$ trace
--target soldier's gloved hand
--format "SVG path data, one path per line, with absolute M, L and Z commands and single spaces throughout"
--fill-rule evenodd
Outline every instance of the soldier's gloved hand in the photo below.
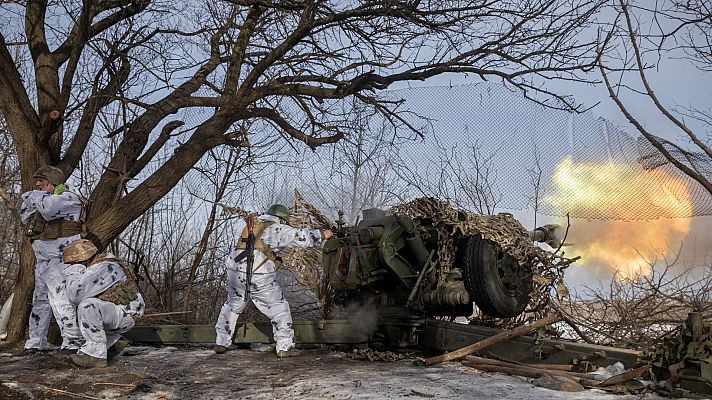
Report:
M 39 186 L 36 185 L 39 191 L 46 193 L 53 193 L 54 191 L 55 186 L 50 183 L 51 182 L 45 181 L 44 180 L 44 184 L 40 183 Z

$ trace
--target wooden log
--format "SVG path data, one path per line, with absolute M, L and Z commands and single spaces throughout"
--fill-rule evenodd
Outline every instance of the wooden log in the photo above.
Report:
M 557 364 L 537 364 L 527 363 L 523 365 L 525 365 L 531 367 L 557 371 L 566 371 L 573 372 L 573 365 Z
M 545 373 L 578 378 L 583 378 L 591 380 L 595 379 L 595 375 L 591 374 L 570 371 L 548 370 L 525 364 L 518 364 L 497 360 L 484 358 L 470 355 L 465 357 L 465 360 L 476 365 L 492 365 L 513 368 L 518 368 L 522 370 L 529 370 L 534 372 Z
M 596 387 L 600 382 L 592 379 L 563 374 L 559 371 L 552 371 L 538 370 L 526 367 L 518 366 L 509 366 L 485 364 L 481 364 L 469 361 L 462 361 L 462 365 L 483 371 L 490 372 L 495 372 L 502 373 L 530 378 L 539 378 L 545 375 L 568 379 L 569 379 L 583 386 L 590 387 Z
M 428 358 L 424 360 L 425 365 L 428 366 L 461 358 L 478 351 L 505 340 L 520 336 L 531 332 L 541 327 L 561 321 L 561 316 L 557 313 L 537 321 L 529 325 L 524 325 L 502 332 L 460 349 L 438 356 Z
M 549 370 L 564 371 L 569 371 L 573 372 L 574 366 L 570 364 L 557 364 L 535 363 L 525 363 L 511 360 L 488 352 L 486 357 L 491 357 L 491 359 L 495 359 L 501 361 L 519 365 L 527 366 L 535 368 L 541 368 Z M 472 356 L 465 356 L 466 359 Z
M 513 366 L 512 367 L 496 365 L 478 364 L 463 360 L 462 364 L 482 371 L 503 373 L 511 375 L 521 376 L 537 380 L 543 378 L 547 381 L 547 385 L 537 384 L 554 390 L 571 391 L 580 391 L 584 390 L 583 386 L 577 381 L 577 378 L 573 378 L 562 375 L 550 374 L 545 371 L 536 371 L 527 367 Z

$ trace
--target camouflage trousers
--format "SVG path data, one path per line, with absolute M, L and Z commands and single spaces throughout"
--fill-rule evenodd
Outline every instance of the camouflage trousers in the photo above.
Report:
M 35 267 L 35 283 L 32 308 L 29 320 L 29 338 L 25 344 L 25 348 L 47 349 L 48 328 L 53 314 L 61 331 L 62 339 L 62 348 L 77 349 L 81 344 L 80 331 L 77 325 L 76 310 L 75 306 L 69 302 L 66 291 L 64 278 L 62 271 L 65 265 L 61 261 L 61 254 L 64 247 L 69 243 L 78 239 L 79 234 L 71 237 L 45 241 L 35 240 L 32 245 L 37 259 Z
M 119 340 L 122 333 L 131 329 L 135 324 L 133 317 L 127 313 L 124 307 L 113 303 L 95 298 L 88 298 L 81 301 L 77 307 L 78 319 L 82 335 L 84 336 L 85 342 L 79 351 L 92 357 L 107 359 L 107 349 Z
M 270 266 L 262 273 L 255 273 L 252 278 L 249 297 L 258 309 L 271 320 L 274 338 L 276 342 L 276 351 L 283 351 L 294 347 L 294 332 L 292 328 L 292 319 L 289 304 L 284 297 L 281 289 L 276 280 L 276 274 Z M 237 269 L 227 268 L 228 290 L 227 300 L 222 307 L 216 326 L 216 344 L 228 347 L 231 343 L 239 314 L 243 311 L 246 305 L 245 298 L 247 276 L 244 269 Z

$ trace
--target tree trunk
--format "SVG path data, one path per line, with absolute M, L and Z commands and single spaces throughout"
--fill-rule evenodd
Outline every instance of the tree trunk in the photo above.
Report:
M 227 128 L 224 121 L 203 124 L 198 128 L 191 138 L 176 149 L 171 157 L 154 173 L 125 196 L 112 204 L 107 210 L 103 208 L 112 202 L 98 197 L 97 192 L 92 193 L 92 201 L 96 201 L 91 207 L 87 229 L 89 233 L 96 236 L 90 238 L 106 245 L 117 236 L 135 219 L 141 215 L 171 190 L 205 154 L 209 150 L 222 143 L 222 136 L 213 134 L 216 132 L 225 132 Z M 105 196 L 113 196 L 113 194 L 106 192 Z
M 19 257 L 19 268 L 15 284 L 14 297 L 12 304 L 12 313 L 8 325 L 7 338 L 7 342 L 16 343 L 24 340 L 26 335 L 34 288 L 34 276 L 35 256 L 29 240 L 26 236 L 22 238 Z
M 183 295 L 181 311 L 188 311 L 190 297 L 198 266 L 199 266 L 207 249 L 208 242 L 213 229 L 216 213 L 217 204 L 213 203 L 211 207 L 211 212 L 205 227 L 195 255 L 191 265 L 188 281 L 185 289 Z
M 28 237 L 23 236 L 20 247 L 19 268 L 15 285 L 11 316 L 8 326 L 7 342 L 15 343 L 25 340 L 34 289 L 34 278 L 35 256 Z M 38 145 L 37 149 L 32 141 L 16 142 L 17 152 L 20 164 L 23 191 L 30 191 L 34 186 L 34 180 L 32 176 L 38 167 L 49 163 L 49 156 L 47 152 L 42 152 Z M 31 134 L 24 137 L 32 137 Z

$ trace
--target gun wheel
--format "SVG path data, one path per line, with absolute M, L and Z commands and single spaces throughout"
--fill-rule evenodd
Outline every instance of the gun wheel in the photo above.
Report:
M 532 277 L 529 268 L 520 266 L 514 258 L 502 251 L 494 243 L 484 239 L 479 234 L 465 239 L 462 264 L 464 268 L 464 282 L 467 290 L 477 306 L 482 312 L 492 317 L 503 318 L 515 317 L 523 312 L 529 301 L 529 297 L 532 290 Z

